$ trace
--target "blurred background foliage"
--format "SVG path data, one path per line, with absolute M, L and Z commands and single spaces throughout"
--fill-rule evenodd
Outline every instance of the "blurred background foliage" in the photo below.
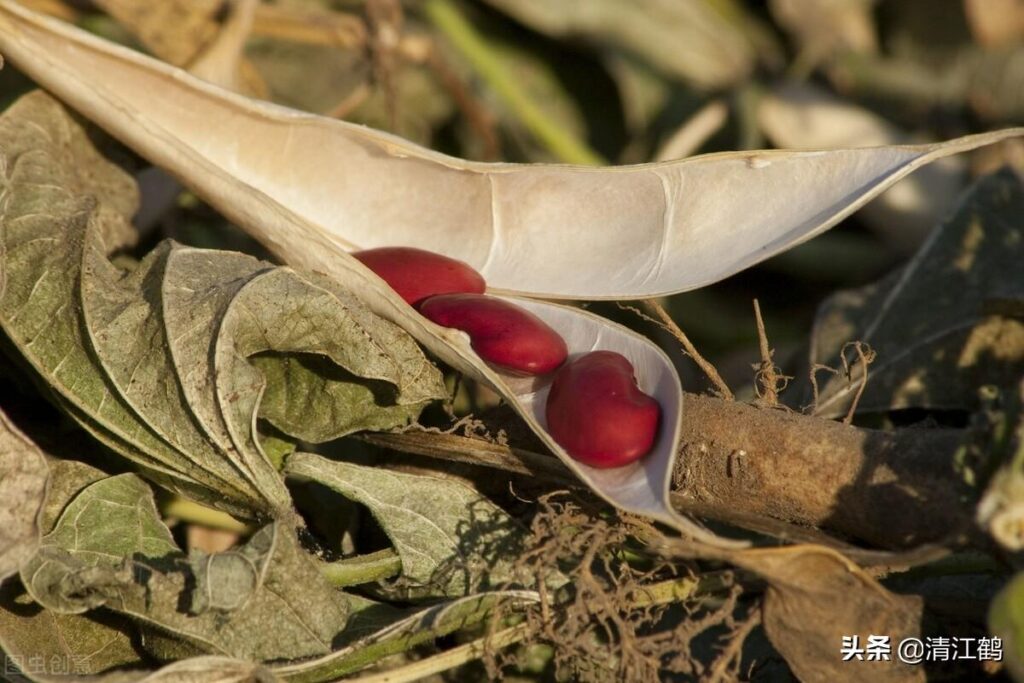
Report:
M 616 164 L 644 163 L 719 151 L 774 147 L 865 146 L 938 139 L 1024 123 L 1024 3 L 1014 0 L 410 0 L 263 0 L 256 9 L 237 80 L 241 91 L 290 106 L 378 128 L 459 157 L 487 161 Z M 1013 141 L 930 167 L 911 177 L 825 235 L 717 285 L 667 299 L 665 307 L 742 398 L 752 396 L 753 364 L 759 360 L 751 298 L 758 297 L 777 362 L 790 374 L 800 374 L 817 308 L 832 292 L 871 283 L 908 258 L 972 178 L 1006 164 L 1024 169 L 1024 145 Z M 192 70 L 207 59 L 232 5 L 225 0 L 21 0 L 25 4 Z M 146 203 L 139 221 L 150 233 L 142 249 L 167 236 L 194 245 L 260 250 L 190 194 L 151 178 L 142 161 L 120 152 L 139 173 Z M 32 85 L 8 65 L 0 74 L 0 103 L 4 107 Z M 705 380 L 667 335 L 660 340 L 675 355 L 689 391 L 700 391 Z M 657 337 L 663 334 L 620 306 L 592 304 L 592 309 Z

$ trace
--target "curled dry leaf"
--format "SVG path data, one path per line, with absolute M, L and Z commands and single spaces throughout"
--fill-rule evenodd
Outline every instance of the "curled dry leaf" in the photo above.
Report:
M 48 486 L 50 473 L 45 457 L 38 447 L 15 427 L 0 409 L 0 582 L 18 571 L 21 565 L 35 553 L 41 536 L 40 519 Z
M 767 635 L 800 680 L 812 683 L 838 683 L 862 681 L 868 675 L 872 680 L 898 682 L 926 680 L 923 667 L 894 660 L 866 671 L 873 662 L 844 662 L 838 652 L 845 636 L 858 635 L 860 643 L 868 643 L 868 635 L 885 634 L 896 644 L 909 637 L 919 638 L 924 605 L 920 596 L 903 596 L 892 593 L 838 552 L 819 546 L 792 546 L 787 548 L 746 550 L 732 554 L 731 561 L 763 576 L 769 583 L 764 604 L 764 624 Z
M 240 254 L 185 248 L 169 242 L 161 244 L 127 274 L 106 257 L 130 232 L 127 220 L 136 197 L 130 180 L 118 169 L 96 155 L 80 126 L 52 98 L 37 92 L 22 99 L 0 118 L 0 147 L 9 172 L 0 213 L 0 265 L 6 285 L 0 296 L 0 329 L 52 389 L 58 402 L 105 444 L 142 467 L 147 476 L 169 488 L 240 515 L 276 514 L 290 508 L 290 497 L 254 429 L 263 393 L 271 397 L 269 418 L 283 430 L 303 438 L 334 437 L 370 426 L 383 429 L 409 423 L 428 402 L 446 396 L 440 374 L 410 337 L 323 277 L 302 275 Z M 345 416 L 330 423 L 330 434 L 315 434 L 292 418 L 312 405 L 316 415 Z M 319 373 L 278 373 L 296 353 L 320 357 Z
M 147 158 L 171 172 L 291 265 L 326 273 L 365 301 L 374 311 L 400 325 L 448 364 L 494 387 L 519 412 L 543 441 L 595 491 L 620 508 L 659 519 L 713 542 L 716 538 L 675 515 L 667 501 L 668 481 L 677 442 L 681 389 L 668 358 L 647 340 L 593 315 L 550 304 L 517 300 L 566 337 L 572 355 L 600 348 L 621 352 L 636 366 L 641 390 L 658 398 L 668 419 L 653 453 L 635 466 L 600 473 L 575 463 L 549 436 L 538 413 L 544 388 L 510 384 L 474 355 L 463 333 L 435 326 L 418 315 L 347 252 L 359 248 L 396 245 L 417 246 L 459 258 L 478 268 L 495 290 L 554 298 L 620 299 L 646 297 L 692 289 L 723 278 L 827 229 L 903 176 L 934 159 L 1024 133 L 1011 129 L 930 145 L 806 152 L 728 153 L 659 164 L 607 169 L 470 163 L 427 150 L 393 136 L 247 99 L 205 83 L 169 66 L 28 11 L 9 0 L 0 0 L 0 50 L 34 79 Z
M 290 476 L 318 482 L 367 507 L 393 543 L 402 561 L 401 581 L 387 590 L 399 599 L 430 597 L 460 597 L 498 586 L 513 579 L 511 561 L 523 551 L 524 531 L 507 513 L 474 490 L 460 482 L 329 460 L 313 454 L 296 453 L 288 457 L 285 472 Z
M 849 378 L 843 373 L 828 376 L 821 386 L 814 413 L 827 418 L 843 416 L 859 394 L 858 411 L 877 412 L 907 408 L 959 410 L 975 408 L 977 388 L 990 383 L 1013 392 L 1024 371 L 1024 323 L 1016 315 L 1024 296 L 1021 264 L 1024 260 L 1024 191 L 1018 178 L 1007 170 L 979 180 L 962 198 L 958 210 L 936 229 L 918 252 L 903 268 L 864 288 L 836 293 L 822 304 L 813 329 L 809 365 L 825 364 L 842 370 L 840 355 L 845 352 L 850 369 Z M 863 365 L 846 344 L 858 340 L 870 345 L 878 357 L 869 367 L 866 387 Z M 804 386 L 803 403 L 813 402 L 812 387 Z
M 244 546 L 222 554 L 184 556 L 158 515 L 150 488 L 134 474 L 125 474 L 92 482 L 71 499 L 34 558 L 21 569 L 22 582 L 35 601 L 54 614 L 79 614 L 100 606 L 127 618 L 148 633 L 143 646 L 157 658 L 177 659 L 184 653 L 228 655 L 260 661 L 322 655 L 330 652 L 334 639 L 345 630 L 350 610 L 349 598 L 328 583 L 289 527 L 276 523 L 263 528 Z

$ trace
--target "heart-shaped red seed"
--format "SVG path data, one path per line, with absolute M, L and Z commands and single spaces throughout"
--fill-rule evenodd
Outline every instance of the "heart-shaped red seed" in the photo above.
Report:
M 428 251 L 409 247 L 384 247 L 356 252 L 352 255 L 380 277 L 408 303 L 415 306 L 426 298 L 437 294 L 458 293 L 484 293 L 486 286 L 483 277 L 469 265 L 461 261 Z
M 462 330 L 469 334 L 474 351 L 483 359 L 506 370 L 521 374 L 538 375 L 553 371 L 565 361 L 568 352 L 565 342 L 558 333 L 537 316 L 513 304 L 497 298 L 476 294 L 447 294 L 430 297 L 419 306 L 420 313 L 437 324 Z
M 610 468 L 624 466 L 639 459 L 651 451 L 657 435 L 661 411 L 658 402 L 638 388 L 631 362 L 618 352 L 596 351 L 584 355 L 564 365 L 554 376 L 546 406 L 547 427 L 550 434 L 575 460 L 596 468 Z

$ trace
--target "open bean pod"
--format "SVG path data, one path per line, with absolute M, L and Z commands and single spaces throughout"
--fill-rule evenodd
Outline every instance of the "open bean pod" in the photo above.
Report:
M 0 51 L 37 82 L 155 164 L 167 170 L 291 265 L 325 273 L 359 296 L 379 314 L 399 324 L 446 363 L 489 385 L 509 401 L 551 450 L 602 497 L 622 509 L 671 523 L 708 541 L 728 544 L 678 517 L 668 503 L 668 484 L 674 461 L 682 396 L 677 376 L 665 356 L 647 340 L 594 315 L 537 301 L 515 300 L 549 322 L 569 343 L 570 355 L 604 347 L 621 352 L 635 365 L 642 389 L 658 398 L 666 418 L 656 449 L 636 466 L 601 472 L 580 465 L 567 456 L 544 429 L 542 393 L 499 376 L 473 352 L 464 333 L 430 324 L 347 251 L 382 246 L 415 246 L 464 260 L 479 270 L 494 291 L 566 299 L 629 299 L 675 293 L 715 282 L 827 229 L 914 169 L 938 158 L 1024 133 L 1020 128 L 977 135 L 938 144 L 808 152 L 768 151 L 719 154 L 657 164 L 600 169 L 559 166 L 472 163 L 433 152 L 392 135 L 242 97 L 172 67 L 30 11 L 9 0 L 0 0 Z

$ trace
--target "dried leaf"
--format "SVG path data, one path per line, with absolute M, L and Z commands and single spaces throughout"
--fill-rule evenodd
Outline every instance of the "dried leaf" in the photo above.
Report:
M 975 389 L 985 383 L 1011 388 L 1024 372 L 1024 323 L 1013 316 L 1012 303 L 1024 300 L 1024 285 L 1020 277 L 1020 265 L 1024 259 L 1024 226 L 1019 222 L 1024 209 L 1024 190 L 1014 174 L 1006 172 L 986 177 L 973 186 L 954 215 L 941 225 L 904 269 L 865 289 L 836 294 L 820 308 L 813 335 L 810 363 L 840 367 L 838 356 L 846 342 L 860 340 L 872 346 L 878 358 L 869 368 L 869 378 L 857 408 L 864 412 L 916 407 L 943 409 L 969 409 L 975 400 Z M 845 415 L 863 381 L 862 366 L 847 349 L 851 370 L 851 380 L 842 375 L 830 376 L 821 387 L 816 413 L 827 418 Z M 810 392 L 804 391 L 804 403 L 811 400 Z
M 330 395 L 311 394 L 322 387 L 317 383 L 308 384 L 309 376 L 302 373 L 275 374 L 278 380 L 299 379 L 303 384 L 282 384 L 272 393 L 271 420 L 284 431 L 300 437 L 317 436 L 322 441 L 349 433 L 375 420 L 378 428 L 398 426 L 415 417 L 428 402 L 446 397 L 440 372 L 426 360 L 418 346 L 402 330 L 372 314 L 358 301 L 324 278 L 316 284 L 283 267 L 253 277 L 237 291 L 220 321 L 213 357 L 216 368 L 219 403 L 236 443 L 243 439 L 236 431 L 253 432 L 246 428 L 258 408 L 267 381 L 247 359 L 260 353 L 319 354 L 351 376 L 388 384 L 383 396 L 366 385 L 346 396 L 353 383 L 335 375 Z M 330 424 L 319 421 L 307 426 L 297 410 L 312 401 L 336 414 L 348 413 L 351 420 Z M 258 366 L 266 368 L 280 358 L 265 356 Z M 396 406 L 397 410 L 376 412 L 377 404 Z M 370 420 L 358 421 L 359 410 L 370 414 Z M 245 447 L 259 450 L 259 444 L 250 442 Z
M 0 125 L 0 143 L 11 167 L 0 222 L 0 263 L 7 286 L 0 301 L 0 326 L 27 360 L 55 390 L 58 402 L 98 439 L 142 467 L 147 476 L 169 488 L 243 516 L 290 509 L 290 497 L 253 428 L 266 380 L 247 358 L 265 352 L 320 355 L 330 395 L 309 394 L 326 388 L 303 374 L 274 374 L 267 415 L 284 431 L 295 430 L 299 436 L 331 438 L 370 426 L 382 429 L 407 424 L 430 401 L 446 396 L 440 374 L 404 331 L 369 312 L 362 304 L 323 277 L 309 279 L 242 255 L 161 244 L 128 274 L 113 265 L 106 255 L 119 242 L 132 202 L 119 199 L 123 175 L 94 153 L 81 129 L 48 96 L 31 94 L 5 114 Z M 329 425 L 330 433 L 312 433 L 314 428 L 329 429 L 322 420 L 309 425 L 297 419 L 297 410 L 314 403 L 326 418 L 346 418 Z M 286 358 L 262 361 L 272 371 Z
M 175 659 L 187 654 L 216 654 L 256 660 L 287 659 L 326 654 L 347 623 L 349 608 L 347 597 L 328 584 L 290 530 L 278 524 L 263 527 L 244 547 L 222 554 L 185 556 L 177 547 L 157 514 L 150 489 L 133 474 L 101 479 L 82 490 L 65 509 L 53 531 L 44 538 L 39 554 L 22 569 L 22 580 L 35 600 L 53 611 L 78 613 L 101 606 L 125 616 L 145 627 L 157 627 L 144 641 L 145 647 L 158 658 Z
M 20 662 L 27 674 L 64 675 L 89 675 L 101 673 L 111 668 L 141 664 L 142 653 L 135 644 L 138 639 L 137 630 L 130 621 L 116 614 L 64 614 L 41 608 L 23 588 L 19 582 L 9 581 L 0 586 L 0 649 L 13 658 L 12 663 Z M 50 481 L 44 505 L 39 514 L 39 527 L 45 532 L 50 532 L 67 505 L 88 486 L 105 478 L 104 472 L 83 463 L 67 460 L 50 460 Z
M 460 597 L 512 580 L 512 562 L 522 551 L 523 529 L 506 513 L 470 487 L 454 480 L 403 473 L 332 460 L 308 453 L 294 453 L 286 461 L 286 473 L 295 477 L 318 482 L 367 507 L 393 543 L 402 561 L 402 581 L 393 588 L 402 599 L 443 596 Z
M 127 474 L 102 479 L 85 487 L 66 507 L 53 530 L 43 537 L 39 551 L 21 570 L 22 582 L 35 601 L 45 608 L 62 613 L 78 614 L 105 603 L 108 599 L 106 582 L 125 582 L 123 567 L 126 558 L 155 560 L 179 551 L 169 531 L 160 520 L 149 487 L 135 475 Z
M 883 681 L 924 681 L 924 668 L 901 662 L 894 655 L 891 661 L 843 661 L 840 652 L 844 636 L 857 635 L 862 647 L 871 635 L 886 635 L 896 644 L 909 637 L 921 638 L 920 626 L 924 601 L 918 596 L 904 596 L 893 594 L 839 553 L 819 546 L 793 546 L 788 548 L 748 550 L 736 554 L 730 559 L 738 565 L 759 573 L 769 582 L 764 605 L 764 624 L 768 637 L 801 681 L 831 683 L 869 679 Z
M 87 238 L 80 283 L 84 322 L 92 347 L 107 377 L 134 412 L 138 421 L 146 425 L 184 456 L 198 463 L 214 477 L 207 481 L 219 497 L 249 500 L 258 509 L 260 499 L 271 501 L 279 508 L 287 508 L 289 499 L 277 473 L 259 453 L 247 453 L 250 457 L 223 457 L 199 427 L 203 416 L 196 415 L 190 410 L 175 371 L 164 326 L 161 296 L 162 285 L 167 276 L 168 256 L 173 247 L 169 242 L 155 248 L 131 273 L 124 274 L 107 259 L 95 241 Z
M 109 613 L 79 614 L 63 614 L 44 609 L 34 603 L 18 582 L 12 581 L 0 585 L 0 648 L 7 657 L 6 665 L 22 664 L 24 674 L 42 674 L 46 680 L 51 676 L 86 676 L 98 674 L 115 668 L 140 666 L 144 665 L 143 654 L 135 645 L 139 635 L 133 624 L 121 616 Z
M 38 447 L 15 427 L 0 408 L 0 582 L 17 572 L 23 563 L 35 553 L 40 541 L 41 532 L 40 521 L 49 481 L 50 473 L 45 457 Z
M 136 419 L 129 406 L 122 402 L 91 356 L 80 319 L 80 306 L 76 289 L 86 233 L 112 246 L 122 243 L 131 229 L 125 218 L 135 207 L 135 194 L 129 177 L 97 155 L 83 132 L 57 103 L 40 92 L 24 97 L 0 117 L 0 146 L 7 174 L 0 211 L 0 264 L 6 284 L 0 304 L 0 328 L 76 417 L 102 434 L 109 445 L 147 468 L 155 476 L 165 479 L 174 471 L 185 488 L 199 487 L 204 474 Z

